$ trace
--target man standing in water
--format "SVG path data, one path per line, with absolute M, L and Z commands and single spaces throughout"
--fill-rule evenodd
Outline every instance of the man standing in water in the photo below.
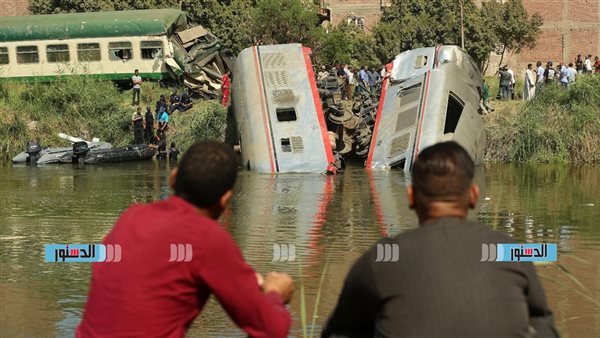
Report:
M 215 143 L 199 143 L 190 147 L 170 176 L 169 182 L 175 193 L 166 200 L 143 205 L 135 205 L 125 210 L 102 244 L 120 245 L 122 253 L 120 262 L 93 263 L 90 289 L 82 321 L 76 332 L 77 337 L 183 337 L 192 322 L 202 309 L 212 293 L 232 319 L 249 337 L 287 337 L 292 318 L 283 304 L 290 302 L 293 291 L 293 282 L 287 274 L 271 272 L 262 279 L 245 261 L 230 234 L 216 221 L 230 203 L 237 174 L 236 154 L 229 147 Z M 171 248 L 174 244 L 189 247 L 183 252 L 175 252 L 175 260 Z
M 531 262 L 481 262 L 483 243 L 515 243 L 512 238 L 500 232 L 496 232 L 477 222 L 466 220 L 468 210 L 474 208 L 479 194 L 479 188 L 473 184 L 474 164 L 467 152 L 455 142 L 444 142 L 423 150 L 414 162 L 412 174 L 412 185 L 407 192 L 409 206 L 416 211 L 420 226 L 391 238 L 383 239 L 378 245 L 392 246 L 398 252 L 397 261 L 377 261 L 377 245 L 358 259 L 348 274 L 336 308 L 323 332 L 323 337 L 557 337 L 551 313 L 548 307 L 542 286 Z

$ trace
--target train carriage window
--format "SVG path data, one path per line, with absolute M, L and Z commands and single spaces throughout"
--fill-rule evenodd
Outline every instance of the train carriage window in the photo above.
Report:
M 78 60 L 82 62 L 99 61 L 101 60 L 101 56 L 100 47 L 99 43 L 81 43 L 77 45 Z
M 163 45 L 162 41 L 141 41 L 141 55 L 142 59 L 153 59 L 162 52 Z
M 64 44 L 60 44 L 58 45 L 47 45 L 46 49 L 47 55 L 47 61 L 50 62 L 66 62 L 70 61 L 69 50 L 68 45 Z
M 21 64 L 34 63 L 38 63 L 39 61 L 39 57 L 38 50 L 37 46 L 17 46 L 16 50 L 17 54 L 17 63 Z
M 464 104 L 457 95 L 451 92 L 449 93 L 447 105 L 446 118 L 444 128 L 444 134 L 454 133 L 456 129 L 462 113 L 463 112 Z
M 120 60 L 128 60 L 132 58 L 132 46 L 131 42 L 109 42 L 109 59 L 113 61 Z
M 6 47 L 0 47 L 0 64 L 7 64 L 9 63 L 8 48 Z
M 280 122 L 292 121 L 296 121 L 297 117 L 295 109 L 292 107 L 288 108 L 276 108 L 276 112 L 277 120 Z

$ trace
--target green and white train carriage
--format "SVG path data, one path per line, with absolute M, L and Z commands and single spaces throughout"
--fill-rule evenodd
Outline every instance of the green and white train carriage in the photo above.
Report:
M 169 72 L 165 65 L 165 57 L 171 57 L 173 48 L 168 38 L 173 32 L 187 29 L 186 17 L 184 12 L 172 9 L 146 10 L 42 15 L 19 17 L 3 17 L 0 21 L 0 71 L 2 77 L 12 79 L 50 80 L 59 75 L 87 74 L 113 80 L 126 80 L 131 78 L 134 69 L 139 69 L 143 78 L 158 79 L 169 77 Z
M 0 17 L 0 76 L 4 79 L 49 81 L 59 76 L 85 74 L 104 79 L 129 82 L 134 71 L 138 69 L 143 79 L 174 79 L 182 82 L 192 90 L 207 98 L 218 97 L 222 75 L 232 62 L 230 52 L 223 48 L 220 40 L 208 31 L 193 22 L 189 22 L 185 12 L 175 9 L 142 10 L 78 13 L 27 16 L 19 17 Z

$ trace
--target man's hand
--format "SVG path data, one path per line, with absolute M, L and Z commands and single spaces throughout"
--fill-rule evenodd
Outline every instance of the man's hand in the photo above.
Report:
M 285 304 L 288 304 L 291 300 L 293 295 L 294 289 L 293 280 L 288 274 L 284 273 L 273 272 L 269 272 L 263 282 L 262 287 L 264 293 L 275 292 L 279 294 L 282 298 Z

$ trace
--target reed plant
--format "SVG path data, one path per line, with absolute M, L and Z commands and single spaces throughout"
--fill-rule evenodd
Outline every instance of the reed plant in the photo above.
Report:
M 600 75 L 579 76 L 577 82 L 566 88 L 554 84 L 545 86 L 538 90 L 534 99 L 530 101 L 509 103 L 497 102 L 497 111 L 484 118 L 487 134 L 486 158 L 490 161 L 505 162 L 531 162 L 535 163 L 564 162 L 583 164 L 600 164 L 600 89 Z

